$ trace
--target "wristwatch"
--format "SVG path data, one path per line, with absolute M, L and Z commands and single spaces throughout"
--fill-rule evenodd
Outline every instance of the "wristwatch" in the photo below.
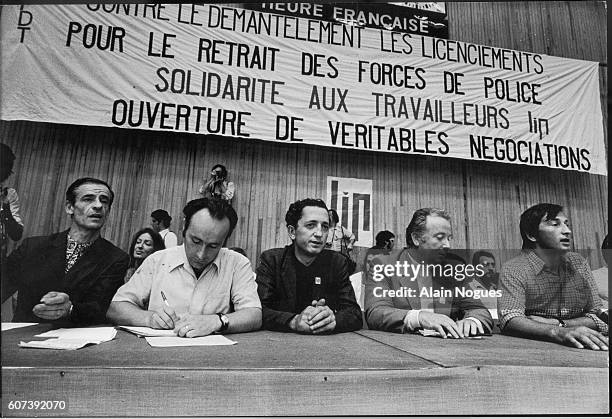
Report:
M 217 313 L 222 324 L 221 328 L 217 331 L 220 332 L 225 331 L 229 326 L 229 320 L 227 316 L 225 314 L 221 313 Z

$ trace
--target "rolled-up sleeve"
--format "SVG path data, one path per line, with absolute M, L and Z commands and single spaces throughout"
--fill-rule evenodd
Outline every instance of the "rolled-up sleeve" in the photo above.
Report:
M 515 317 L 525 317 L 526 299 L 525 291 L 526 287 L 524 273 L 514 268 L 512 264 L 503 266 L 500 276 L 501 295 L 498 299 L 498 314 L 500 325 L 500 329 L 503 331 L 509 320 Z
M 236 311 L 247 308 L 260 308 L 262 307 L 257 290 L 257 285 L 250 261 L 245 257 L 240 257 L 236 265 L 232 282 L 231 293 L 231 297 L 235 312 Z
M 124 301 L 131 302 L 136 305 L 145 310 L 148 308 L 155 270 L 155 263 L 153 257 L 148 257 L 132 276 L 130 280 L 119 288 L 112 299 L 112 302 L 119 302 Z

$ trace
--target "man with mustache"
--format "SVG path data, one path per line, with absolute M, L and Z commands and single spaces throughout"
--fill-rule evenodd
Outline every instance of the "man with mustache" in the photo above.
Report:
M 173 329 L 178 336 L 188 338 L 208 335 L 215 332 L 238 333 L 258 329 L 261 325 L 261 307 L 250 261 L 244 256 L 223 246 L 237 224 L 238 215 L 228 202 L 218 198 L 201 198 L 190 201 L 184 208 L 185 224 L 183 232 L 183 245 L 159 251 L 148 257 L 125 285 L 120 288 L 113 298 L 107 314 L 108 319 L 120 325 L 145 326 L 157 329 Z
M 80 178 L 67 188 L 65 209 L 72 219 L 69 230 L 47 236 L 27 238 L 7 259 L 7 278 L 2 279 L 2 295 L 5 299 L 18 289 L 18 299 L 13 322 L 58 322 L 70 325 L 84 325 L 104 323 L 106 311 L 112 297 L 121 284 L 129 263 L 128 255 L 108 241 L 101 237 L 100 232 L 106 221 L 115 195 L 107 182 L 92 178 Z
M 571 232 L 568 219 L 560 205 L 544 203 L 530 207 L 520 216 L 520 231 L 523 241 L 521 254 L 503 265 L 500 277 L 502 295 L 498 299 L 498 307 L 500 327 L 504 333 L 529 338 L 547 340 L 582 349 L 608 350 L 608 336 L 607 309 L 598 295 L 597 287 L 589 267 L 584 258 L 577 253 L 570 252 L 571 244 Z
M 400 333 L 412 332 L 422 328 L 436 331 L 443 337 L 463 338 L 491 332 L 493 324 L 490 313 L 479 300 L 455 294 L 454 287 L 465 287 L 461 282 L 440 273 L 447 266 L 454 266 L 458 264 L 450 260 L 448 253 L 452 236 L 450 217 L 444 210 L 432 208 L 422 208 L 415 212 L 410 223 L 406 229 L 407 248 L 392 252 L 389 256 L 374 258 L 373 265 L 394 267 L 383 275 L 381 270 L 375 267 L 367 276 L 365 294 L 366 320 L 370 328 Z M 426 290 L 451 290 L 451 296 Z M 421 266 L 416 275 L 414 268 Z M 402 269 L 409 266 L 413 269 Z
M 321 199 L 304 199 L 291 204 L 285 216 L 287 228 L 292 244 L 283 248 L 270 249 L 262 253 L 257 271 L 258 292 L 263 306 L 263 329 L 311 334 L 347 332 L 360 329 L 362 325 L 362 315 L 349 279 L 348 264 L 345 256 L 338 252 L 324 249 L 330 227 L 330 221 L 327 207 Z

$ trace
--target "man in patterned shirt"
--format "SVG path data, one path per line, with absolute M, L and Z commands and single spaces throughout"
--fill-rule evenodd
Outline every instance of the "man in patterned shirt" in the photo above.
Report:
M 7 277 L 2 280 L 2 295 L 5 299 L 18 290 L 18 299 L 13 321 L 20 322 L 55 322 L 64 323 L 68 326 L 102 323 L 106 321 L 105 315 L 112 297 L 122 283 L 129 261 L 128 255 L 100 236 L 100 231 L 106 221 L 114 196 L 110 186 L 102 180 L 91 178 L 81 178 L 72 183 L 66 191 L 65 211 L 72 218 L 69 230 L 47 236 L 27 238 L 7 259 Z
M 587 348 L 595 350 L 608 350 L 608 325 L 597 316 L 606 309 L 597 292 L 593 277 L 585 259 L 577 253 L 570 252 L 571 236 L 568 220 L 561 206 L 552 204 L 538 204 L 526 210 L 520 217 L 520 230 L 523 241 L 523 252 L 517 257 L 504 264 L 500 277 L 502 294 L 498 301 L 500 327 L 504 333 L 529 338 L 547 340 L 579 348 Z

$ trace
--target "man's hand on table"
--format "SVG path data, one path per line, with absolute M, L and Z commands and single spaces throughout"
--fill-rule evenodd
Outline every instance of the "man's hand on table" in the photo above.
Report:
M 448 316 L 423 310 L 419 312 L 419 322 L 422 328 L 436 330 L 442 337 L 446 339 L 448 333 L 454 338 L 463 338 L 464 336 L 462 329 Z
M 55 320 L 69 316 L 72 305 L 70 298 L 66 293 L 51 291 L 43 296 L 40 301 L 40 304 L 35 305 L 32 310 L 33 314 L 45 320 Z
M 301 313 L 294 316 L 289 323 L 289 327 L 294 331 L 299 333 L 318 334 L 334 330 L 336 326 L 335 316 L 333 312 L 326 304 L 325 298 L 318 300 L 313 300 L 310 306 L 306 307 Z
M 313 334 L 316 334 L 333 331 L 336 326 L 335 316 L 333 312 L 326 304 L 325 298 L 318 300 L 312 300 L 311 307 L 315 308 L 311 312 L 310 318 L 308 321 L 311 330 Z
M 566 328 L 560 327 L 553 329 L 553 338 L 564 345 L 573 346 L 580 349 L 588 348 L 594 350 L 600 350 L 607 351 L 609 346 L 609 340 L 599 332 L 591 329 L 585 326 L 579 326 L 575 327 L 568 327 Z
M 174 327 L 175 333 L 180 337 L 185 337 L 190 338 L 209 335 L 219 330 L 222 326 L 219 316 L 215 314 L 211 315 L 206 315 L 186 314 L 180 316 L 178 321 L 175 322 Z
M 483 335 L 484 331 L 482 325 L 478 322 L 472 319 L 463 319 L 456 322 L 458 329 L 462 333 L 464 337 Z

